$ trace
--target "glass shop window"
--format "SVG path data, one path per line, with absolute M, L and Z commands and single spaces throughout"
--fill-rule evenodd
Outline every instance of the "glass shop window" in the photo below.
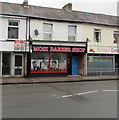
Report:
M 63 71 L 67 70 L 67 65 L 66 54 L 55 53 L 51 53 L 50 56 L 50 70 L 56 70 Z
M 31 71 L 35 71 L 38 72 L 43 71 L 47 71 L 48 69 L 48 53 L 34 53 L 36 54 L 32 54 L 31 67 Z
M 45 72 L 49 73 L 47 72 L 52 73 L 57 73 L 55 72 L 60 73 L 64 72 L 62 73 L 67 73 L 67 54 L 63 53 L 36 53 L 38 52 L 32 54 L 31 65 L 31 73 L 41 73 Z

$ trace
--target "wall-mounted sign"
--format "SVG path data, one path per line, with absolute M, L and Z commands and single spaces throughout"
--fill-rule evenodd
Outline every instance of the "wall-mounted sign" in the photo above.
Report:
M 32 47 L 33 52 L 60 52 L 71 53 L 69 52 L 76 53 L 85 53 L 86 52 L 86 48 L 82 47 L 57 47 L 43 46 L 33 46 L 33 49 Z
M 91 46 L 89 47 L 88 48 L 88 53 L 95 53 L 108 54 L 119 54 L 119 48 L 115 47 L 97 47 Z
M 24 51 L 25 49 L 25 42 L 22 40 L 16 40 L 14 43 L 14 50 L 17 51 Z

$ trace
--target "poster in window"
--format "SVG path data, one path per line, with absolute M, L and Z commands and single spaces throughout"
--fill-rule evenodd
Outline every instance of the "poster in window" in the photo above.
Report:
M 31 70 L 39 70 L 40 68 L 40 64 L 39 60 L 34 59 L 32 60 L 31 61 Z
M 39 60 L 35 59 L 37 60 L 33 59 L 35 60 L 31 60 L 31 70 L 36 70 L 34 71 L 41 70 L 47 70 L 48 68 L 48 60 Z
M 65 70 L 66 68 L 66 60 L 59 60 L 59 64 L 58 65 L 60 70 Z
M 55 70 L 59 69 L 58 68 L 58 60 L 51 60 L 50 63 L 50 69 Z
M 48 60 L 40 60 L 40 70 L 48 70 Z

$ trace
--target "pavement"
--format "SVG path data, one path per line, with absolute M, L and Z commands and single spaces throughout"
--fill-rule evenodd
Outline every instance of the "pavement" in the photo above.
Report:
M 119 80 L 119 75 L 112 75 L 96 76 L 88 76 L 72 75 L 68 75 L 70 76 L 62 77 L 48 77 L 50 76 L 46 77 L 30 77 L 26 78 L 16 77 L 2 77 L 0 78 L 1 82 L 0 80 L 0 85 L 15 84 L 28 84 L 43 83 L 51 83 L 66 82 L 80 82 L 91 81 L 95 81 L 110 80 Z

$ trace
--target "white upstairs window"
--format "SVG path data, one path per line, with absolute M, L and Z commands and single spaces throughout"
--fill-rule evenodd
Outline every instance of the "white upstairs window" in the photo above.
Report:
M 114 37 L 113 43 L 118 43 L 119 37 L 119 31 L 114 31 L 113 34 L 113 39 Z
M 52 31 L 53 25 L 51 24 L 44 23 L 43 26 L 43 40 L 52 40 Z
M 17 21 L 8 21 L 8 39 L 18 39 L 19 35 L 19 22 Z
M 78 27 L 71 25 L 69 25 L 68 28 L 68 41 L 75 41 L 76 39 L 76 28 Z
M 94 29 L 94 42 L 101 42 L 101 30 L 99 29 Z

